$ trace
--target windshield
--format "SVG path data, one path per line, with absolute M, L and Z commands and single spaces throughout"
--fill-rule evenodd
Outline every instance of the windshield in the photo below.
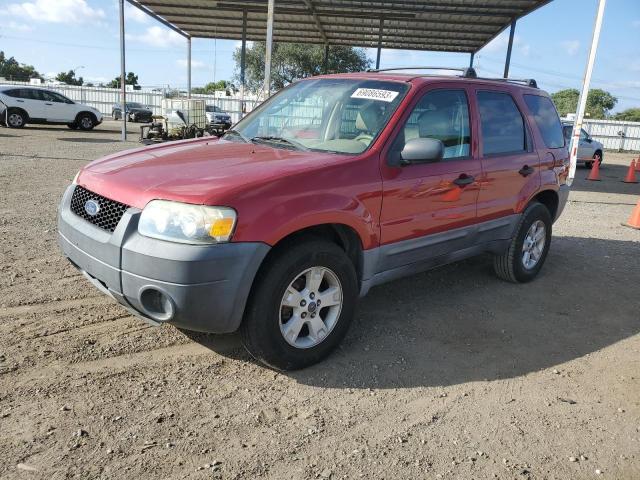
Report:
M 127 106 L 129 108 L 144 108 L 144 106 L 140 103 L 133 102 L 129 103 L 128 101 Z
M 235 126 L 235 132 L 248 140 L 272 141 L 274 146 L 289 147 L 293 145 L 309 150 L 356 154 L 365 151 L 385 126 L 408 90 L 407 84 L 399 82 L 350 79 L 333 79 L 329 78 L 303 81 L 293 84 L 269 99 Z
M 205 108 L 206 112 L 221 112 L 223 111 L 219 108 L 215 106 L 210 105 L 206 105 Z

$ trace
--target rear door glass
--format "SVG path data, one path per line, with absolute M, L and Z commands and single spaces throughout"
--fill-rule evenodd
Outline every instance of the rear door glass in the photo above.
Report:
M 483 141 L 483 154 L 487 155 L 523 152 L 527 150 L 527 140 L 524 120 L 514 100 L 508 93 L 491 91 L 478 91 L 477 97 L 481 123 L 481 129 Z

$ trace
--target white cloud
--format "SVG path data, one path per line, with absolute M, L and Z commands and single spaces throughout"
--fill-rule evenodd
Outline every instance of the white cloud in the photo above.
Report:
M 0 14 L 20 17 L 34 21 L 40 22 L 61 23 L 75 23 L 98 22 L 105 17 L 105 12 L 101 9 L 95 9 L 89 6 L 85 0 L 36 0 L 31 2 L 15 3 L 8 4 L 4 9 L 0 10 Z
M 580 48 L 580 42 L 577 40 L 569 40 L 561 42 L 561 45 L 564 49 L 568 55 L 573 56 L 577 54 Z
M 482 49 L 486 53 L 506 52 L 508 45 L 509 35 L 509 31 L 507 30 L 495 38 Z M 528 57 L 530 54 L 531 49 L 530 45 L 523 40 L 517 33 L 514 37 L 513 44 L 514 50 L 523 56 Z
M 206 64 L 204 62 L 192 59 L 191 64 L 192 69 L 201 69 L 206 68 Z M 187 60 L 185 59 L 180 59 L 176 61 L 176 64 L 181 67 L 186 68 L 187 66 Z
M 11 21 L 5 26 L 9 29 L 14 31 L 23 32 L 29 32 L 33 30 L 34 29 L 30 26 L 26 24 L 19 23 L 12 21 Z
M 172 30 L 158 26 L 154 26 L 147 28 L 143 34 L 126 34 L 126 40 L 132 42 L 141 43 L 160 48 L 180 46 L 186 48 L 186 41 L 184 37 Z
M 150 20 L 150 16 L 146 14 L 138 8 L 133 6 L 125 1 L 125 21 L 132 21 L 143 24 L 147 24 Z M 119 3 L 117 0 L 113 2 L 114 11 L 119 12 Z

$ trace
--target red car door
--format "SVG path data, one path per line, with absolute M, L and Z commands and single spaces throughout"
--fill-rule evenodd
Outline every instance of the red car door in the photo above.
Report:
M 480 133 L 480 150 L 483 174 L 479 180 L 480 190 L 478 201 L 478 221 L 485 221 L 521 212 L 532 195 L 538 190 L 540 183 L 540 159 L 533 146 L 533 138 L 525 117 L 522 113 L 526 109 L 519 95 L 513 95 L 506 89 L 478 87 L 473 98 L 479 113 L 477 129 Z
M 463 229 L 456 232 L 451 231 L 476 223 L 476 205 L 479 189 L 478 179 L 482 176 L 480 162 L 477 157 L 471 119 L 472 114 L 466 89 L 457 84 L 443 84 L 419 94 L 404 116 L 382 155 L 381 170 L 383 181 L 383 204 L 381 214 L 381 243 L 385 252 L 379 266 L 382 271 L 446 254 L 465 247 L 470 238 Z M 444 159 L 431 163 L 413 163 L 402 166 L 397 160 L 404 146 L 412 140 L 421 138 L 436 138 L 444 143 Z

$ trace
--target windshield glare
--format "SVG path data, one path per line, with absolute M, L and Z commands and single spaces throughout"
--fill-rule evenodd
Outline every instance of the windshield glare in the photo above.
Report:
M 235 129 L 246 138 L 282 138 L 311 150 L 355 154 L 365 151 L 384 127 L 408 90 L 407 84 L 399 82 L 349 79 L 317 79 L 298 82 L 288 87 L 269 99 L 257 109 L 236 125 Z

